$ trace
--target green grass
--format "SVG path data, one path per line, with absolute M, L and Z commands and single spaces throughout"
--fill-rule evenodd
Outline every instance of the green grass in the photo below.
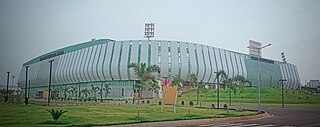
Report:
M 257 112 L 241 111 L 235 111 L 231 110 L 229 114 L 224 110 L 209 109 L 197 108 L 191 107 L 191 114 L 188 114 L 188 107 L 178 106 L 175 115 L 173 112 L 173 106 L 164 107 L 164 112 L 161 112 L 161 107 L 157 105 L 143 105 L 139 106 L 133 105 L 111 106 L 46 106 L 42 106 L 34 104 L 30 104 L 27 106 L 23 105 L 19 105 L 9 104 L 0 103 L 0 126 L 70 126 L 75 125 L 79 126 L 108 125 L 128 123 L 146 122 L 161 121 L 180 120 L 191 119 L 208 118 L 219 117 L 230 117 L 248 115 L 255 115 Z M 61 109 L 69 111 L 62 115 L 58 121 L 53 121 L 51 115 L 44 109 Z M 137 112 L 138 108 L 140 111 L 140 118 L 137 117 Z
M 320 108 L 320 96 L 303 93 L 303 92 L 299 93 L 299 91 L 290 89 L 284 89 L 284 94 L 285 94 L 284 98 L 285 104 L 286 107 L 295 108 Z M 281 89 L 277 88 L 261 88 L 261 105 L 264 109 L 265 108 L 281 107 L 281 102 L 282 104 L 281 97 Z M 258 97 L 258 92 L 257 87 L 246 87 L 242 93 L 241 94 L 241 102 L 242 106 L 257 107 Z M 210 89 L 207 93 L 203 93 L 200 91 L 199 101 L 201 102 L 203 106 L 208 106 L 212 104 L 217 104 L 217 91 L 213 89 L 214 90 Z M 195 105 L 196 103 L 196 90 L 191 90 L 193 91 L 187 92 L 182 94 L 180 98 L 179 96 L 177 104 L 181 106 L 181 101 L 185 101 L 185 104 L 189 104 L 190 101 L 193 101 Z M 223 87 L 221 90 L 220 88 L 220 108 L 224 104 L 228 104 L 229 106 L 229 89 L 225 89 L 224 91 Z M 238 90 L 236 94 L 232 93 L 232 106 L 238 106 L 239 104 L 239 92 Z M 157 101 L 159 100 L 155 100 L 153 101 Z

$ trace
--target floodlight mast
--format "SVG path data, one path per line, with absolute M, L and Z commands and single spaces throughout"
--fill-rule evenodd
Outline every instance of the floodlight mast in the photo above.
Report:
M 145 23 L 145 28 L 144 37 L 147 38 L 148 38 L 148 41 L 151 40 L 149 39 L 155 37 L 154 36 L 155 23 Z

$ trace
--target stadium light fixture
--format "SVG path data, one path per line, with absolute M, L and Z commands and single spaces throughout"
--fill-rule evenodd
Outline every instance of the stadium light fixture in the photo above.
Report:
M 145 29 L 144 36 L 146 39 L 147 37 L 149 42 L 150 38 L 153 38 L 154 37 L 155 23 L 145 23 Z

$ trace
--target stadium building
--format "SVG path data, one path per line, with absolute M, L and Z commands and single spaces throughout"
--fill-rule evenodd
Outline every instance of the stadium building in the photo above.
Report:
M 118 41 L 107 39 L 101 39 L 82 43 L 56 50 L 35 58 L 23 64 L 19 77 L 18 82 L 24 96 L 26 77 L 26 70 L 28 65 L 28 73 L 27 80 L 29 88 L 29 98 L 42 98 L 45 92 L 48 90 L 50 66 L 49 61 L 54 60 L 52 64 L 52 84 L 51 89 L 63 89 L 73 87 L 77 88 L 74 94 L 69 92 L 67 96 L 83 97 L 81 90 L 86 88 L 91 89 L 92 85 L 101 88 L 105 84 L 110 84 L 111 89 L 108 98 L 132 98 L 133 92 L 133 86 L 137 78 L 132 68 L 128 68 L 129 63 L 145 63 L 148 65 L 157 65 L 162 69 L 158 78 L 160 87 L 163 77 L 171 78 L 177 75 L 187 81 L 192 73 L 196 74 L 199 82 L 211 84 L 215 83 L 215 71 L 224 70 L 229 77 L 233 77 L 237 75 L 241 75 L 252 81 L 252 85 L 257 85 L 258 79 L 258 65 L 260 69 L 261 79 L 261 85 L 265 87 L 279 87 L 279 79 L 286 79 L 284 88 L 299 88 L 300 80 L 297 68 L 295 65 L 264 58 L 260 58 L 250 55 L 223 49 L 200 44 L 188 42 L 161 40 L 130 40 Z M 105 91 L 97 91 L 98 97 L 102 94 L 105 95 Z M 93 94 L 88 95 L 93 97 Z

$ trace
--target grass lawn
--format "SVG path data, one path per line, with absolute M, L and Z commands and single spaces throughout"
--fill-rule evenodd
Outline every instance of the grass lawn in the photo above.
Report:
M 294 108 L 320 108 L 320 96 L 316 95 L 307 94 L 296 90 L 288 89 L 284 89 L 284 95 L 285 107 Z M 258 97 L 258 92 L 257 87 L 246 87 L 241 94 L 241 99 L 239 104 L 239 89 L 236 94 L 232 93 L 232 106 L 237 106 L 241 103 L 242 106 L 253 107 L 257 107 Z M 272 108 L 281 107 L 281 102 L 282 104 L 281 97 L 282 99 L 281 93 L 281 89 L 277 88 L 261 88 L 261 104 L 262 108 Z M 217 92 L 215 89 L 211 89 L 206 93 L 200 92 L 199 101 L 203 106 L 207 107 L 212 104 L 217 104 Z M 180 105 L 182 100 L 186 105 L 191 101 L 196 105 L 196 90 L 192 90 L 192 91 L 184 93 L 178 99 L 177 104 Z M 220 91 L 220 108 L 225 104 L 229 105 L 229 89 L 225 89 L 221 88 Z M 154 103 L 160 100 L 153 100 Z
M 20 104 L 21 105 L 8 104 L 0 103 L 0 126 L 55 126 L 59 125 L 64 126 L 68 126 L 77 125 L 81 126 L 104 125 L 108 125 L 126 123 L 148 122 L 157 121 L 173 120 L 196 119 L 201 118 L 224 117 L 238 116 L 249 115 L 255 115 L 257 112 L 242 111 L 238 111 L 230 110 L 229 114 L 224 110 L 197 108 L 192 107 L 190 110 L 191 114 L 188 113 L 188 107 L 178 106 L 175 115 L 173 112 L 173 107 L 164 107 L 164 112 L 160 111 L 161 107 L 157 105 L 140 105 L 139 107 L 135 105 L 109 106 L 42 106 L 34 104 L 30 104 L 27 106 Z M 51 115 L 44 109 L 61 109 L 69 111 L 62 115 L 58 121 L 53 121 Z M 140 109 L 140 118 L 136 117 L 138 108 Z

